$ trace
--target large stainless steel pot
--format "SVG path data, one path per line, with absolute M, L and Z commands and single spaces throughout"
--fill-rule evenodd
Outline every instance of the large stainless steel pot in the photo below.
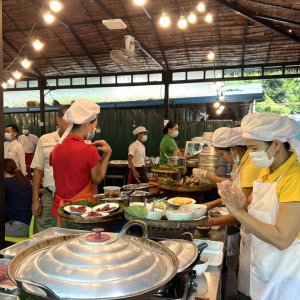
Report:
M 198 167 L 205 170 L 218 176 L 226 177 L 230 177 L 231 168 L 230 164 L 226 163 L 222 158 L 214 149 L 214 147 L 208 147 L 203 150 L 199 155 L 199 163 Z
M 110 232 L 100 233 L 88 233 L 83 235 L 58 237 L 42 241 L 24 250 L 13 259 L 8 267 L 8 275 L 25 292 L 40 299 L 145 299 L 147 295 L 153 294 L 176 275 L 178 268 L 178 260 L 172 251 L 160 244 L 147 239 L 147 229 L 145 223 L 133 221 L 126 224 L 119 235 Z M 140 225 L 143 229 L 143 236 L 139 238 L 126 235 L 127 229 L 132 225 Z

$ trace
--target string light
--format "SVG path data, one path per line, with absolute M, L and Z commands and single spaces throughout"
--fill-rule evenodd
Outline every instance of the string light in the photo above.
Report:
M 35 50 L 39 51 L 44 47 L 44 43 L 43 43 L 37 38 L 32 44 Z
M 188 17 L 188 22 L 191 24 L 195 24 L 197 20 L 197 17 L 193 11 L 191 11 Z
M 47 12 L 43 15 L 44 21 L 48 24 L 52 24 L 55 20 L 56 19 L 54 15 L 50 12 L 49 11 Z
M 166 28 L 170 26 L 171 22 L 170 18 L 169 17 L 166 12 L 162 12 L 162 14 L 160 18 L 159 22 L 161 26 L 161 27 Z
M 22 73 L 17 70 L 13 73 L 14 78 L 17 80 L 21 79 L 22 75 Z
M 184 15 L 181 15 L 179 20 L 177 24 L 180 29 L 186 29 L 188 24 L 186 19 Z
M 49 4 L 50 8 L 53 12 L 57 12 L 61 11 L 62 7 L 62 4 L 57 0 L 51 0 Z
M 3 82 L 2 84 L 2 88 L 5 89 L 7 88 L 7 82 Z
M 213 104 L 214 108 L 219 108 L 220 104 L 221 106 L 220 102 L 217 101 Z
M 209 13 L 207 13 L 207 14 L 204 19 L 206 19 L 204 20 L 208 23 L 212 23 L 213 19 L 212 15 Z
M 146 0 L 133 0 L 134 3 L 138 6 L 144 6 L 146 4 Z
M 205 4 L 203 3 L 205 2 L 200 1 L 197 6 L 197 10 L 200 12 L 204 12 L 206 8 Z
M 7 81 L 7 82 L 10 86 L 14 86 L 15 82 L 16 81 L 12 78 L 9 78 Z
M 214 52 L 212 51 L 210 51 L 207 56 L 208 60 L 212 61 L 214 58 Z
M 24 66 L 22 67 L 26 69 L 30 68 L 30 67 L 32 63 L 31 61 L 26 58 L 25 58 L 21 61 L 21 65 Z

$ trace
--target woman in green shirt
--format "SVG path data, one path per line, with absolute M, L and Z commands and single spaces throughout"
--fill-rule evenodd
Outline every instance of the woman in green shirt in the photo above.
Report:
M 167 156 L 182 156 L 182 155 L 174 139 L 175 138 L 179 135 L 179 128 L 177 123 L 175 122 L 168 122 L 164 128 L 163 130 L 164 136 L 161 141 L 160 146 L 160 165 L 167 165 Z

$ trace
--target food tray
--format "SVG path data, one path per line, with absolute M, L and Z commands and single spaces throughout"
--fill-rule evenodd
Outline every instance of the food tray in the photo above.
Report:
M 8 247 L 1 250 L 0 253 L 2 255 L 6 258 L 12 258 L 19 253 L 28 247 L 38 242 L 40 240 L 38 239 L 30 239 L 14 244 L 13 245 Z
M 205 249 L 208 250 L 219 251 L 223 251 L 224 245 L 224 243 L 222 242 L 209 240 L 199 239 L 194 239 L 193 242 L 196 245 L 198 245 L 204 242 L 208 244 L 207 248 Z
M 146 189 L 151 187 L 153 186 L 147 183 L 141 183 L 139 184 L 130 184 L 122 186 L 122 189 L 127 190 L 139 190 Z
M 223 260 L 223 251 L 217 251 L 204 249 L 201 255 L 201 257 L 207 257 L 208 259 L 208 265 L 211 266 L 217 266 L 221 265 L 221 264 Z
M 207 221 L 207 217 L 203 217 L 195 220 L 181 221 L 156 220 L 152 220 L 133 216 L 124 211 L 125 219 L 129 221 L 134 220 L 140 220 L 147 224 L 148 234 L 149 238 L 181 238 L 182 234 L 186 232 L 190 232 L 194 235 L 197 226 L 203 226 Z
M 56 236 L 66 235 L 83 234 L 88 232 L 90 231 L 83 230 L 71 229 L 55 227 L 52 227 L 33 235 L 32 238 L 35 239 L 47 239 Z M 77 217 L 75 218 L 79 218 L 81 217 Z
M 151 172 L 156 173 L 160 173 L 173 174 L 177 174 L 182 173 L 182 169 L 173 170 L 163 169 L 153 168 L 152 167 Z
M 182 187 L 174 186 L 162 185 L 158 185 L 159 188 L 172 191 L 185 192 L 193 192 L 208 191 L 212 189 L 213 187 L 214 186 L 210 185 L 202 187 Z

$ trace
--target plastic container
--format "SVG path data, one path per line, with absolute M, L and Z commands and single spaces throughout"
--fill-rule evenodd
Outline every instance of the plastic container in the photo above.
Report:
M 105 198 L 119 198 L 121 195 L 121 191 L 120 193 L 121 188 L 117 186 L 106 186 L 102 189 L 104 189 L 104 192 Z

